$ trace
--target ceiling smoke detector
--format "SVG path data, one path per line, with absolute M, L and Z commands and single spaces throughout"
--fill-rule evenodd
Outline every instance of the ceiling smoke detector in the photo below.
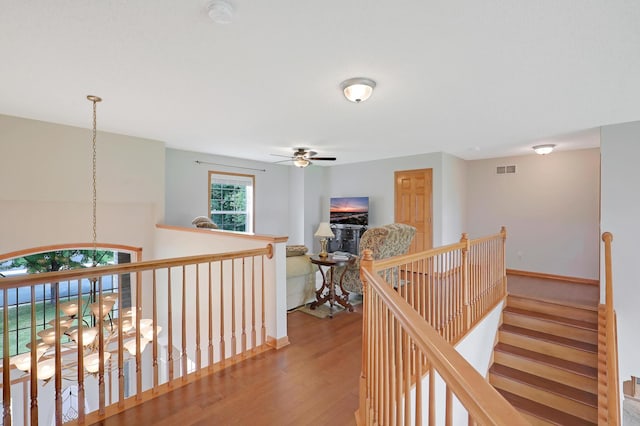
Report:
M 221 24 L 229 24 L 232 20 L 234 9 L 230 2 L 223 0 L 214 0 L 209 3 L 207 8 L 209 17 L 216 23 Z

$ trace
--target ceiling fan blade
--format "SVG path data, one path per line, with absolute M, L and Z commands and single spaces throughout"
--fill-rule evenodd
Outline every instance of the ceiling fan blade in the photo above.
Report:
M 270 155 L 275 156 L 287 158 L 291 159 L 292 158 L 294 157 L 287 155 L 274 154 L 270 154 Z
M 282 163 L 290 161 L 294 161 L 293 160 L 292 158 L 288 158 L 290 159 L 283 160 L 272 162 L 272 164 Z
M 334 161 L 336 160 L 336 157 L 311 157 L 307 159 L 315 161 L 317 160 Z

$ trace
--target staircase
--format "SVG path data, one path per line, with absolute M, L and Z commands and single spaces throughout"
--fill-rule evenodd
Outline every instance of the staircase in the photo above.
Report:
M 489 382 L 534 425 L 589 425 L 598 423 L 597 400 L 598 386 L 598 312 L 596 307 L 569 306 L 556 302 L 539 300 L 520 296 L 509 295 L 502 316 L 502 324 L 498 331 L 498 342 L 494 349 L 494 360 L 489 372 Z

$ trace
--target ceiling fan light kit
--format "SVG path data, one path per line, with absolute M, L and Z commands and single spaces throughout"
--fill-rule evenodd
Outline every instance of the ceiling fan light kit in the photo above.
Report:
M 371 80 L 371 79 L 359 77 L 360 78 L 353 78 L 343 81 L 340 86 L 343 91 L 345 98 L 354 103 L 360 103 L 366 101 L 371 95 L 376 85 L 375 81 Z

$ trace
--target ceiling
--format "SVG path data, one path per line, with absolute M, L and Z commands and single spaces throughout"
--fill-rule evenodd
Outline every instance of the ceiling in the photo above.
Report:
M 442 151 L 467 159 L 530 154 L 532 144 L 557 143 L 560 150 L 599 147 L 598 126 L 640 119 L 640 2 L 629 0 L 483 0 L 400 0 L 392 1 L 364 0 L 275 0 L 267 1 L 233 0 L 235 10 L 231 24 L 215 24 L 207 14 L 208 0 L 0 0 L 0 113 L 89 128 L 91 108 L 84 95 L 95 94 L 105 98 L 98 108 L 98 129 L 164 141 L 169 147 L 264 161 L 280 161 L 271 154 L 287 154 L 295 147 L 311 147 L 321 156 L 337 155 L 337 164 Z M 363 104 L 350 103 L 341 95 L 340 82 L 351 77 L 368 77 L 378 82 L 372 97 Z

